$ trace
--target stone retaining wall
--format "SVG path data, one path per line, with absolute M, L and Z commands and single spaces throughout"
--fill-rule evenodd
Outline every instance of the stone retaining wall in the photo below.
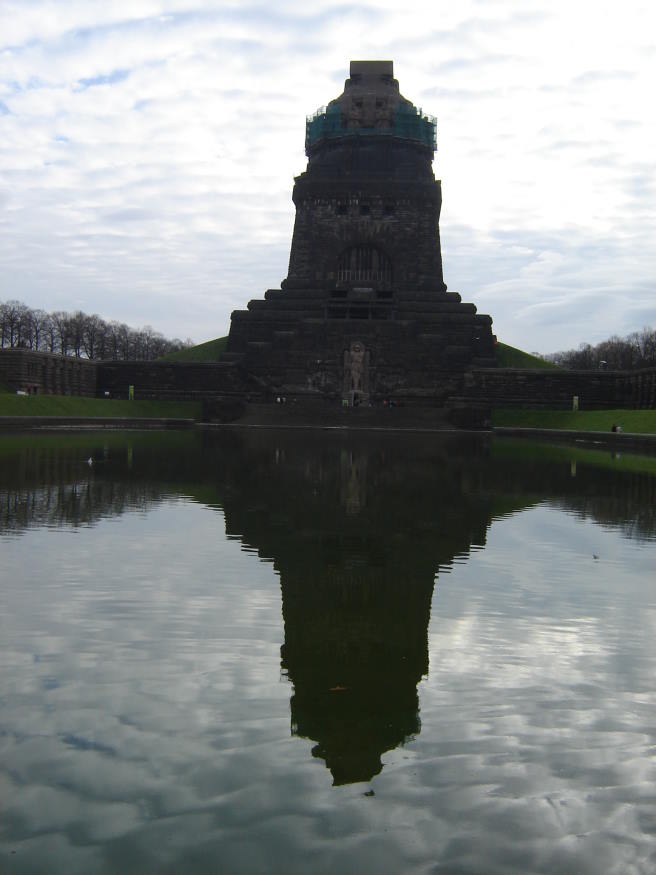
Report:
M 94 397 L 96 393 L 96 374 L 97 364 L 91 360 L 32 351 L 28 349 L 1 349 L 0 354 L 0 381 L 13 391 L 22 391 L 33 394 L 87 396 Z
M 262 385 L 231 362 L 99 362 L 16 349 L 0 349 L 0 381 L 13 391 L 20 390 L 38 394 L 102 396 L 108 391 L 111 397 L 127 398 L 130 385 L 135 386 L 135 397 L 139 399 L 193 400 L 228 396 L 241 400 L 255 400 L 265 397 Z M 503 368 L 478 368 L 465 373 L 463 394 L 450 401 L 477 406 L 571 409 L 573 396 L 578 396 L 581 409 L 656 408 L 656 368 L 633 371 L 526 370 Z M 419 396 L 416 403 L 422 406 Z
M 464 400 L 486 404 L 493 408 L 514 407 L 560 409 L 571 409 L 573 397 L 578 396 L 580 409 L 651 408 L 656 407 L 656 367 L 632 372 L 626 371 L 587 371 L 554 369 L 526 370 L 506 368 L 491 369 L 475 369 L 465 376 Z
M 221 395 L 244 395 L 244 390 L 234 366 L 218 362 L 145 362 L 141 361 L 113 362 L 98 362 L 97 394 L 103 396 L 106 391 L 114 398 L 128 398 L 129 386 L 134 386 L 134 398 L 141 400 L 200 400 Z

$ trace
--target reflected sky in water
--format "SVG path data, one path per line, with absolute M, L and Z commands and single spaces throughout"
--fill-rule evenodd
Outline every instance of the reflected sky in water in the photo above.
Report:
M 227 435 L 96 435 L 0 439 L 1 662 L 0 701 L 0 870 L 4 873 L 346 872 L 351 873 L 652 873 L 656 870 L 655 711 L 656 627 L 655 460 L 483 439 L 233 433 Z

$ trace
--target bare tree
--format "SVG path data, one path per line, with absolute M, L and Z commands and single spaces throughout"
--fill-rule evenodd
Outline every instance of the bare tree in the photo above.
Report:
M 70 344 L 69 331 L 70 333 L 69 314 L 64 311 L 54 311 L 51 316 L 57 336 L 57 340 L 58 350 L 62 356 L 68 355 Z
M 24 304 L 19 301 L 17 306 L 18 326 L 18 336 L 16 346 L 23 348 L 33 348 L 33 329 L 31 317 L 31 310 Z
M 3 348 L 9 345 L 8 320 L 8 304 L 5 302 L 0 302 L 0 348 Z
M 49 325 L 50 319 L 49 314 L 40 309 L 30 310 L 32 348 L 38 350 L 45 348 L 45 336 Z
M 645 326 L 641 331 L 633 333 L 630 337 L 632 338 L 638 352 L 638 358 L 642 366 L 647 366 L 656 364 L 656 331 Z
M 118 322 L 112 320 L 107 327 L 107 356 L 113 360 L 119 360 L 120 356 L 119 347 L 119 330 L 120 326 Z
M 98 359 L 104 359 L 108 357 L 109 353 L 109 324 L 99 317 L 95 317 L 100 319 L 96 338 L 95 353 L 95 357 Z
M 578 349 L 558 352 L 545 357 L 550 361 L 564 367 L 578 369 L 597 369 L 601 367 L 622 370 L 629 370 L 641 368 L 656 364 L 656 330 L 646 327 L 639 332 L 633 332 L 624 338 L 614 335 L 594 346 L 583 344 Z
M 133 347 L 131 340 L 131 331 L 127 325 L 121 322 L 118 326 L 118 337 L 119 359 L 124 360 L 129 360 L 131 357 L 131 351 Z
M 43 327 L 44 345 L 45 351 L 54 354 L 59 351 L 58 340 L 58 333 L 56 324 L 51 314 L 47 314 L 47 321 Z
M 105 324 L 101 317 L 96 314 L 89 316 L 84 316 L 82 320 L 81 331 L 81 341 L 85 354 L 89 359 L 93 359 L 97 357 L 98 347 L 100 340 L 105 335 Z
M 111 358 L 115 360 L 140 359 L 151 360 L 188 346 L 193 346 L 193 341 L 168 340 L 149 325 L 137 330 L 123 323 L 104 321 L 98 314 L 88 315 L 79 310 L 74 312 L 56 311 L 49 314 L 39 309 L 33 310 L 17 300 L 0 302 L 0 348 L 21 346 L 60 354 L 93 359 Z
M 21 336 L 21 319 L 24 318 L 23 310 L 24 306 L 21 302 L 15 300 L 11 300 L 4 303 L 3 306 L 2 321 L 3 319 L 2 342 L 3 346 L 13 347 L 18 346 Z
M 82 357 L 83 340 L 84 326 L 86 318 L 85 314 L 81 311 L 77 311 L 69 315 L 69 338 L 73 354 L 78 358 Z
M 171 351 L 172 351 L 174 341 L 168 341 L 159 332 L 153 332 L 150 342 L 149 353 L 149 357 L 152 359 L 156 359 L 161 357 Z

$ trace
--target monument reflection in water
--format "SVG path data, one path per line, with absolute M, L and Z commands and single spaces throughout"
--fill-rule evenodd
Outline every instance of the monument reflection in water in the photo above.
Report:
M 411 456 L 392 439 L 357 438 L 324 440 L 235 435 L 216 439 L 210 435 L 190 452 L 183 436 L 178 448 L 137 437 L 126 447 L 98 447 L 92 452 L 93 466 L 81 464 L 79 453 L 53 450 L 24 455 L 19 465 L 9 464 L 3 475 L 10 488 L 3 497 L 3 531 L 34 525 L 86 525 L 135 506 L 146 508 L 163 499 L 161 482 L 211 482 L 216 492 L 211 498 L 224 509 L 227 534 L 257 548 L 261 556 L 272 559 L 280 575 L 285 640 L 281 647 L 281 665 L 295 688 L 291 702 L 291 733 L 316 741 L 312 754 L 325 760 L 336 785 L 369 780 L 381 771 L 381 755 L 420 732 L 417 684 L 428 671 L 427 633 L 435 577 L 441 567 L 474 545 L 483 545 L 491 514 L 489 502 L 472 499 L 465 487 L 488 452 L 488 444 L 479 439 L 432 442 L 412 441 Z
M 74 529 L 84 544 L 84 532 L 137 509 L 143 518 L 181 498 L 224 512 L 226 537 L 274 565 L 280 579 L 284 640 L 280 641 L 280 668 L 292 685 L 289 709 L 292 736 L 310 740 L 313 757 L 324 760 L 335 786 L 369 782 L 382 771 L 385 753 L 429 735 L 432 745 L 438 727 L 420 721 L 418 684 L 429 672 L 428 629 L 432 602 L 440 612 L 440 597 L 432 591 L 441 574 L 485 544 L 491 522 L 537 504 L 559 508 L 647 545 L 656 534 L 656 479 L 645 466 L 632 470 L 602 453 L 595 459 L 580 450 L 534 447 L 463 435 L 438 437 L 255 432 L 234 431 L 221 434 L 85 435 L 71 440 L 44 436 L 0 443 L 0 532 L 8 548 L 31 528 Z M 184 605 L 190 598 L 211 606 L 212 592 L 221 586 L 210 543 L 200 579 L 172 587 L 156 553 L 151 558 L 154 576 L 167 581 L 167 594 L 178 599 L 178 622 L 185 638 L 178 652 L 164 640 L 174 682 L 184 671 L 184 648 L 197 632 L 185 628 Z M 110 747 L 73 725 L 58 739 L 67 755 L 74 738 L 77 761 L 109 755 Z M 128 594 L 144 607 L 124 639 L 111 627 L 107 635 L 130 641 L 151 611 L 163 612 L 162 603 L 137 590 Z M 249 691 L 233 682 L 226 693 L 217 688 L 213 719 L 218 722 L 234 696 L 243 700 L 244 714 L 249 710 Z M 22 821 L 20 811 L 11 810 L 9 842 L 29 841 L 42 828 Z M 58 709 L 55 687 L 19 700 L 15 708 Z M 20 748 L 25 719 L 12 717 L 10 692 L 4 738 L 15 737 Z M 91 599 L 89 610 L 108 604 L 111 581 Z M 31 779 L 17 764 L 6 775 L 19 788 Z M 140 849 L 141 871 L 159 871 L 148 855 L 155 851 Z M 167 816 L 167 791 L 147 806 Z M 79 604 L 69 625 L 94 621 Z M 119 713 L 121 725 L 137 727 L 142 716 Z M 132 763 L 135 755 L 116 746 L 110 756 Z M 169 764 L 171 787 L 180 783 L 177 758 Z M 270 778 L 277 799 L 287 791 L 285 780 Z M 136 682 L 142 698 L 148 699 L 149 675 Z M 20 676 L 30 677 L 30 668 L 12 656 Z M 401 791 L 396 804 L 412 809 L 412 798 Z M 182 501 L 175 515 L 183 527 L 188 501 Z M 217 638 L 216 647 L 230 647 L 229 635 Z M 192 761 L 200 747 L 197 739 L 187 750 Z M 543 615 L 556 590 L 544 593 Z M 70 830 L 73 845 L 81 828 L 77 823 Z M 67 686 L 63 666 L 55 682 Z M 227 791 L 217 777 L 216 798 Z M 212 771 L 211 763 L 202 761 L 197 769 Z M 299 806 L 311 804 L 312 796 L 303 795 Z M 145 666 L 157 659 L 155 644 Z M 141 822 L 128 835 L 147 830 Z M 87 579 L 92 588 L 102 570 Z M 78 778 L 58 778 L 68 787 Z M 75 665 L 75 653 L 69 653 L 67 666 Z M 54 597 L 44 584 L 43 600 Z M 137 534 L 125 550 L 135 549 Z M 74 595 L 64 592 L 62 606 Z M 112 700 L 130 700 L 125 692 Z M 32 752 L 42 742 L 31 739 Z M 443 796 L 442 817 L 449 809 Z M 369 872 L 364 856 L 360 870 Z M 203 551 L 197 539 L 191 549 Z M 216 739 L 210 746 L 224 750 Z M 217 544 L 224 535 L 216 528 Z
M 474 544 L 483 544 L 489 516 L 485 509 L 474 506 L 462 492 L 462 466 L 441 467 L 428 474 L 427 459 L 417 458 L 400 467 L 392 445 L 382 448 L 358 442 L 346 448 L 334 447 L 317 458 L 291 450 L 295 462 L 278 465 L 268 477 L 269 506 L 285 516 L 286 524 L 272 542 L 268 536 L 269 519 L 261 531 L 246 529 L 250 543 L 266 544 L 280 573 L 285 639 L 281 652 L 282 664 L 294 686 L 291 708 L 292 733 L 317 741 L 312 754 L 325 760 L 337 784 L 369 780 L 381 770 L 381 755 L 420 731 L 417 684 L 428 671 L 427 631 L 435 577 L 440 567 Z M 228 525 L 233 521 L 230 505 L 225 509 Z

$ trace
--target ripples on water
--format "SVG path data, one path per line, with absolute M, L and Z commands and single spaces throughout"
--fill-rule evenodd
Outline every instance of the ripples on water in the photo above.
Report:
M 654 873 L 656 869 L 654 765 L 656 601 L 654 590 L 656 495 L 653 459 L 616 460 L 606 454 L 476 439 L 454 440 L 234 433 L 230 435 L 94 435 L 0 440 L 1 680 L 0 869 L 3 873 L 309 873 Z

